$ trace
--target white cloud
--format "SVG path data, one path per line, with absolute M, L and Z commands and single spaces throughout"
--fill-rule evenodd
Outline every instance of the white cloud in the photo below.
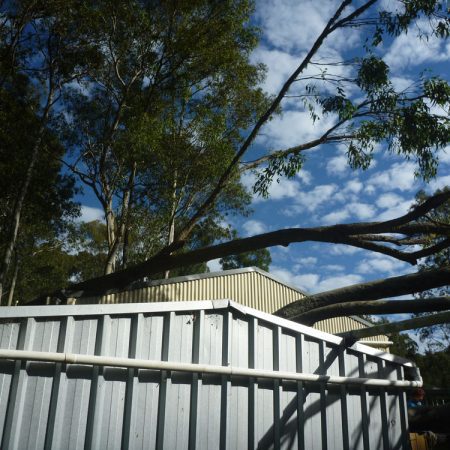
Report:
M 335 121 L 334 115 L 328 115 L 315 122 L 311 121 L 310 113 L 306 111 L 300 111 L 288 110 L 281 115 L 276 117 L 265 125 L 262 135 L 257 139 L 261 144 L 272 147 L 274 150 L 289 148 L 312 140 L 321 136 L 326 131 L 334 125 Z
M 350 217 L 355 217 L 362 220 L 372 218 L 376 211 L 374 207 L 370 205 L 365 203 L 355 202 L 351 202 L 344 207 L 336 211 L 331 212 L 322 217 L 322 221 L 326 224 L 336 224 L 342 222 Z
M 284 268 L 278 267 L 272 267 L 271 273 L 287 283 L 289 283 L 304 291 L 314 293 L 335 289 L 353 284 L 360 283 L 363 279 L 361 275 L 357 274 L 337 275 L 323 278 L 315 273 L 306 273 L 297 275 Z
M 317 292 L 321 292 L 339 288 L 362 282 L 363 278 L 359 275 L 355 274 L 349 274 L 343 275 L 334 276 L 321 280 L 316 286 L 311 288 L 312 291 Z
M 348 164 L 348 160 L 347 156 L 343 155 L 341 155 L 330 158 L 327 163 L 326 168 L 328 174 L 333 175 L 341 176 L 345 174 L 349 169 Z
M 266 231 L 266 227 L 265 224 L 259 221 L 255 220 L 248 220 L 242 226 L 247 236 L 251 236 L 264 233 Z
M 396 189 L 402 191 L 408 191 L 417 189 L 417 185 L 414 173 L 415 171 L 415 165 L 411 162 L 394 163 L 389 169 L 382 172 L 379 172 L 370 177 L 368 181 L 368 188 L 380 188 L 386 191 L 388 191 Z
M 272 49 L 270 50 L 261 46 L 252 53 L 252 62 L 262 63 L 266 65 L 268 69 L 266 77 L 263 83 L 262 88 L 270 94 L 274 94 L 278 92 L 289 77 L 299 64 L 299 57 L 295 57 L 283 51 Z
M 272 181 L 268 189 L 269 198 L 267 199 L 260 196 L 255 195 L 252 202 L 257 203 L 262 202 L 270 200 L 280 200 L 288 198 L 294 198 L 299 194 L 300 190 L 300 183 L 294 179 L 281 178 L 278 183 L 276 179 Z M 252 192 L 256 179 L 255 175 L 251 173 L 244 173 L 241 177 L 241 181 L 248 190 Z
M 349 204 L 346 208 L 349 213 L 353 216 L 355 216 L 359 219 L 368 219 L 373 217 L 375 213 L 375 208 L 369 204 L 357 202 L 354 202 Z
M 434 191 L 438 189 L 442 189 L 447 186 L 450 186 L 450 175 L 446 175 L 448 176 L 442 176 L 432 180 L 429 184 L 429 189 L 434 192 Z
M 357 267 L 356 271 L 361 274 L 371 274 L 375 272 L 387 274 L 398 274 L 405 269 L 406 263 L 394 259 L 383 255 L 374 254 L 368 258 L 362 260 Z
M 405 200 L 401 197 L 393 193 L 385 193 L 387 194 L 382 194 L 376 201 L 377 206 L 381 208 L 391 208 L 396 206 Z
M 104 213 L 102 209 L 85 205 L 81 205 L 81 214 L 79 218 L 77 218 L 78 223 L 79 222 L 89 222 L 97 220 L 100 221 L 104 221 Z
M 378 3 L 378 10 L 381 11 L 385 11 L 393 13 L 401 13 L 404 11 L 404 7 L 403 3 L 397 1 L 389 0 L 380 0 L 382 1 Z
M 312 180 L 312 176 L 310 172 L 302 168 L 301 171 L 296 174 L 296 177 L 300 179 L 303 183 L 303 184 L 308 185 L 310 184 Z
M 244 172 L 241 176 L 240 182 L 241 180 L 241 182 L 247 190 L 251 192 L 253 191 L 253 187 L 256 181 L 256 178 L 254 174 L 249 172 Z
M 431 30 L 430 25 L 426 20 L 420 20 L 417 25 L 412 26 L 408 33 L 403 33 L 394 40 L 384 58 L 387 64 L 395 71 L 429 62 L 449 61 L 450 57 L 450 44 L 434 35 L 430 35 L 426 38 L 417 36 L 419 32 L 424 33 L 430 33 Z
M 316 286 L 318 285 L 320 277 L 316 274 L 310 273 L 306 274 L 304 274 L 295 276 L 293 282 L 293 284 L 297 286 L 302 290 L 312 292 L 316 291 Z
M 334 211 L 327 214 L 322 217 L 321 219 L 324 224 L 337 224 L 342 222 L 347 219 L 350 215 L 348 211 L 344 209 L 345 210 Z
M 335 264 L 328 264 L 330 265 L 326 265 L 322 266 L 325 270 L 337 272 L 341 272 L 345 270 L 345 268 L 343 265 Z
M 296 204 L 290 208 L 292 211 L 297 213 L 302 212 L 306 210 L 311 212 L 315 211 L 318 207 L 325 203 L 328 203 L 337 189 L 337 186 L 333 184 L 329 185 L 322 185 L 316 186 L 313 190 L 306 192 L 298 192 L 296 199 Z
M 322 0 L 305 0 L 301 2 L 294 0 L 272 0 L 270 1 L 259 1 L 256 9 L 258 18 L 262 23 L 266 38 L 275 46 L 279 48 L 294 49 L 307 49 L 319 35 L 326 24 L 327 17 L 331 15 L 336 7 L 336 1 Z
M 450 146 L 447 146 L 447 147 L 438 151 L 438 154 L 439 162 L 445 164 L 450 164 Z
M 398 92 L 402 92 L 408 90 L 414 83 L 413 79 L 398 76 L 396 77 L 391 77 L 391 81 L 394 87 L 394 89 Z
M 345 192 L 349 192 L 357 194 L 362 191 L 363 185 L 359 180 L 355 179 L 356 180 L 351 180 L 346 183 L 344 190 Z
M 330 253 L 333 255 L 352 255 L 356 253 L 361 251 L 361 249 L 355 247 L 338 244 L 336 245 L 332 245 L 331 248 Z
M 389 208 L 383 212 L 380 213 L 377 217 L 377 221 L 384 221 L 389 220 L 405 215 L 410 209 L 414 202 L 413 198 L 408 200 L 405 200 L 398 204 Z
M 287 198 L 292 198 L 296 197 L 299 193 L 300 187 L 299 183 L 294 180 L 282 178 L 279 182 L 275 180 L 272 182 L 268 190 L 268 192 L 270 199 L 277 200 Z
M 220 259 L 218 257 L 217 259 L 211 260 L 206 263 L 210 271 L 213 272 L 222 271 L 222 267 L 220 263 L 219 264 Z
M 310 266 L 312 266 L 316 264 L 317 262 L 317 258 L 315 257 L 305 257 L 303 258 L 299 258 L 295 260 L 296 263 L 294 267 L 296 270 L 301 267 Z

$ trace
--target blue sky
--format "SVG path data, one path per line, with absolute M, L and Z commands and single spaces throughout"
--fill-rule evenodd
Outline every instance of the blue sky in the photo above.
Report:
M 268 200 L 256 196 L 252 204 L 253 214 L 246 218 L 232 218 L 232 223 L 242 235 L 247 236 L 288 227 L 306 227 L 348 222 L 383 220 L 396 217 L 408 211 L 418 190 L 424 188 L 430 192 L 450 184 L 450 147 L 439 153 L 440 164 L 438 176 L 427 186 L 414 177 L 415 164 L 377 149 L 374 162 L 367 171 L 353 171 L 348 167 L 345 146 L 328 145 L 308 153 L 305 165 L 295 178 L 281 180 L 270 187 Z M 364 281 L 402 274 L 416 270 L 409 265 L 386 256 L 344 246 L 311 243 L 291 245 L 287 248 L 275 247 L 270 250 L 273 262 L 271 268 L 272 273 L 308 292 L 317 292 Z M 339 1 L 330 0 L 257 0 L 254 20 L 262 29 L 262 41 L 252 56 L 252 61 L 265 63 L 269 72 L 263 86 L 268 93 L 276 93 L 320 33 Z M 433 37 L 427 40 L 417 38 L 418 31 L 427 29 L 427 23 L 423 20 L 406 34 L 385 42 L 377 51 L 390 66 L 393 84 L 399 89 L 405 89 L 425 68 L 442 77 L 449 75 L 450 45 Z M 265 126 L 253 149 L 254 155 L 263 149 L 283 149 L 318 136 L 333 124 L 334 117 L 324 117 L 313 125 L 302 104 L 290 97 L 283 102 L 283 113 Z M 337 32 L 324 46 L 316 59 L 337 61 L 360 54 L 365 37 L 359 30 L 347 29 Z M 83 220 L 101 219 L 102 213 L 88 193 L 83 199 Z M 250 189 L 254 181 L 254 175 L 246 174 L 242 179 Z M 393 8 L 398 2 L 390 0 L 379 2 L 382 7 Z M 220 270 L 217 260 L 209 263 L 211 270 Z M 348 75 L 350 68 L 342 67 L 337 69 L 343 75 Z M 295 84 L 291 94 L 298 88 Z

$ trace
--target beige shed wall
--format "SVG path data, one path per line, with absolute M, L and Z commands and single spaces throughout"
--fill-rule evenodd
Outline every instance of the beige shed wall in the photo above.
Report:
M 94 303 L 125 303 L 148 302 L 184 301 L 229 299 L 246 306 L 271 314 L 286 305 L 303 297 L 302 293 L 286 285 L 256 271 L 249 271 L 241 273 L 223 274 L 219 276 L 194 277 L 190 279 L 186 276 L 182 281 L 174 282 L 167 282 L 163 281 L 159 284 L 142 288 L 109 295 L 98 298 L 83 298 L 78 300 L 77 304 Z M 366 327 L 362 323 L 350 317 L 340 317 L 317 322 L 313 328 L 333 334 Z M 363 339 L 369 341 L 387 342 L 388 338 L 382 335 Z

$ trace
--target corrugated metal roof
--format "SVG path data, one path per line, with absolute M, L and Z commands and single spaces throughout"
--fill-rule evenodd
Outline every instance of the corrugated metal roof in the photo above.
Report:
M 245 268 L 156 280 L 136 284 L 133 289 L 100 297 L 79 299 L 76 304 L 98 303 L 162 302 L 166 301 L 211 300 L 226 298 L 230 298 L 239 303 L 268 313 L 272 313 L 285 306 L 307 295 L 305 292 L 271 274 L 256 267 Z M 313 327 L 334 334 L 368 326 L 368 322 L 358 316 L 346 316 L 317 322 Z M 385 344 L 389 342 L 386 336 L 380 335 L 362 340 Z
M 142 449 L 146 448 L 195 449 L 228 448 L 370 449 L 407 448 L 407 423 L 404 391 L 397 389 L 360 386 L 333 386 L 326 383 L 288 382 L 245 377 L 221 376 L 160 370 L 129 369 L 69 364 L 0 360 L 0 425 L 1 449 L 49 448 Z M 23 307 L 0 309 L 0 348 L 74 353 L 262 369 L 380 379 L 403 380 L 406 372 L 417 377 L 413 364 L 403 359 L 359 344 L 347 348 L 342 345 L 342 339 L 229 301 L 212 302 L 143 303 L 137 304 Z

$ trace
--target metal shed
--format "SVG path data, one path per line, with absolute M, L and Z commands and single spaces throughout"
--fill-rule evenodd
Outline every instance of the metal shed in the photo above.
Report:
M 249 448 L 387 450 L 408 448 L 408 429 L 404 389 L 421 385 L 420 374 L 411 362 L 360 344 L 346 347 L 340 338 L 225 300 L 214 301 L 104 305 L 5 307 L 0 310 L 0 433 L 2 449 L 163 449 L 244 449 Z
M 104 304 L 119 303 L 208 300 L 229 298 L 243 305 L 263 311 L 271 314 L 286 305 L 302 298 L 306 295 L 303 291 L 271 274 L 256 267 L 245 268 L 177 277 L 140 283 L 133 289 L 100 297 L 81 298 L 75 302 L 81 304 L 100 303 Z M 314 324 L 314 328 L 333 334 L 363 328 L 372 325 L 357 316 L 345 316 L 320 321 Z M 385 349 L 389 347 L 392 343 L 387 336 L 381 335 L 362 339 L 368 344 Z

